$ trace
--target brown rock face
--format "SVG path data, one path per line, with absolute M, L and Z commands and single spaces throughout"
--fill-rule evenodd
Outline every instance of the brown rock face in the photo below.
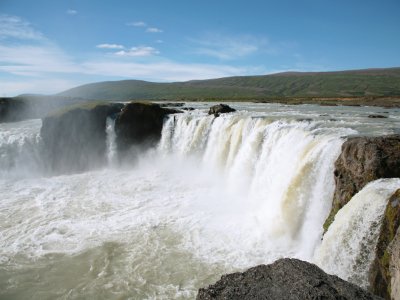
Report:
M 169 114 L 180 112 L 176 110 L 164 108 L 157 104 L 145 102 L 131 102 L 125 106 L 117 118 L 115 124 L 115 130 L 117 138 L 117 145 L 119 152 L 124 152 L 133 146 L 137 146 L 141 148 L 146 148 L 152 146 L 160 140 L 164 117 Z
M 359 191 L 369 182 L 381 178 L 393 178 L 400 177 L 400 135 L 389 135 L 378 137 L 361 137 L 351 138 L 342 145 L 342 151 L 335 164 L 335 179 L 336 187 L 331 212 L 324 225 L 326 231 L 333 220 L 336 213 L 342 207 Z
M 233 300 L 267 299 L 272 300 L 327 299 L 381 299 L 355 285 L 345 281 L 336 276 L 327 274 L 315 265 L 296 259 L 281 259 L 269 265 L 260 265 L 249 269 L 242 273 L 235 273 L 222 276 L 220 280 L 207 288 L 200 289 L 196 300 L 226 299 Z

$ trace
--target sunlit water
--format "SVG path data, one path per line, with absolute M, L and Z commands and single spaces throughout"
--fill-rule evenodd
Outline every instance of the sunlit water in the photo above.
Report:
M 333 166 L 346 137 L 356 135 L 377 135 L 397 132 L 400 122 L 400 111 L 379 108 L 294 106 L 242 103 L 232 105 L 241 111 L 215 118 L 206 114 L 207 104 L 191 104 L 196 110 L 168 117 L 165 122 L 161 140 L 157 148 L 144 153 L 136 164 L 118 165 L 112 120 L 107 121 L 107 160 L 110 164 L 97 170 L 75 175 L 47 177 L 42 175 L 40 151 L 40 119 L 0 125 L 0 299 L 193 299 L 198 289 L 217 280 L 222 274 L 273 261 L 281 257 L 296 257 L 313 262 L 315 249 L 322 258 L 325 251 L 341 251 L 340 247 L 328 241 L 321 244 L 322 225 L 330 209 L 334 189 Z M 350 279 L 358 270 L 345 261 L 338 270 L 325 263 L 320 265 L 329 271 Z M 399 181 L 382 182 L 376 189 L 390 191 L 399 186 Z M 368 114 L 386 114 L 388 119 L 368 119 Z M 370 219 L 378 218 L 382 208 L 376 207 L 376 213 L 368 213 Z M 340 254 L 332 257 L 332 265 L 341 265 Z M 339 224 L 346 223 L 346 217 L 341 217 Z M 386 195 L 380 203 L 384 206 Z M 355 282 L 362 284 L 356 277 Z

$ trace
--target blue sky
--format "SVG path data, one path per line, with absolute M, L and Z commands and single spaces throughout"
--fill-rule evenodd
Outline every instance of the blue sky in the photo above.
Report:
M 121 0 L 0 0 L 0 96 L 11 96 L 23 93 L 55 93 L 81 84 L 98 81 L 129 79 L 137 79 L 161 82 L 180 81 L 239 75 L 259 75 L 291 70 L 302 71 L 320 71 L 400 66 L 400 0 L 281 0 L 277 1 L 233 0 L 196 1 L 170 0 L 125 1 Z

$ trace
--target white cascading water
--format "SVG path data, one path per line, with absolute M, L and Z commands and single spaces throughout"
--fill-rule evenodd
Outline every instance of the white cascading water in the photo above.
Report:
M 328 273 L 337 275 L 344 279 L 366 288 L 368 287 L 368 270 L 375 256 L 375 248 L 377 244 L 380 227 L 381 227 L 382 219 L 388 199 L 396 190 L 400 188 L 400 179 L 395 178 L 393 179 L 382 179 L 374 181 L 368 184 L 349 201 L 337 214 L 334 221 L 330 226 L 323 239 L 322 243 L 316 251 L 314 261 L 318 265 Z
M 0 299 L 77 299 L 82 298 L 105 299 L 194 299 L 199 288 L 216 281 L 223 274 L 241 270 L 262 263 L 269 263 L 280 257 L 295 257 L 310 261 L 314 260 L 315 249 L 321 244 L 322 225 L 330 209 L 334 188 L 333 167 L 343 142 L 347 136 L 361 132 L 367 123 L 374 135 L 390 127 L 398 128 L 394 119 L 378 119 L 374 128 L 361 108 L 356 108 L 346 118 L 340 108 L 315 107 L 311 116 L 303 113 L 310 108 L 282 107 L 277 105 L 264 108 L 272 111 L 241 111 L 216 118 L 199 109 L 170 116 L 165 120 L 158 148 L 144 153 L 135 165 L 118 165 L 113 120 L 107 119 L 106 136 L 108 166 L 84 173 L 46 177 L 40 175 L 40 141 L 40 119 L 0 125 L 0 192 Z M 340 256 L 341 242 L 328 237 L 338 221 L 343 224 L 349 221 L 336 219 L 318 251 L 320 257 L 328 256 L 330 246 L 338 253 L 335 257 L 343 260 L 341 274 L 332 269 L 332 265 L 341 266 L 336 260 L 320 266 L 349 279 L 354 272 L 345 255 Z M 360 217 L 366 225 L 375 217 L 364 209 L 369 217 Z M 382 182 L 382 190 L 396 183 Z M 274 115 L 275 110 L 284 111 L 285 115 Z M 347 217 L 350 221 L 356 216 L 350 213 Z M 333 114 L 334 121 L 324 115 Z M 354 120 L 357 111 L 360 119 Z M 355 246 L 355 252 L 362 246 Z
M 107 160 L 108 166 L 113 167 L 115 167 L 117 163 L 117 151 L 116 138 L 116 134 L 114 129 L 115 123 L 115 119 L 111 118 L 112 117 L 107 117 L 106 122 L 106 150 Z
M 159 148 L 160 153 L 166 155 L 171 153 L 179 158 L 188 157 L 195 158 L 201 162 L 199 169 L 205 169 L 212 174 L 220 174 L 220 178 L 224 178 L 220 183 L 225 189 L 226 197 L 230 198 L 228 205 L 235 206 L 241 212 L 243 221 L 241 227 L 252 232 L 253 236 L 262 244 L 271 261 L 282 255 L 296 256 L 305 259 L 311 259 L 315 247 L 321 238 L 322 225 L 330 208 L 334 188 L 333 175 L 334 162 L 340 152 L 340 148 L 343 141 L 339 136 L 351 133 L 348 129 L 333 130 L 328 128 L 320 129 L 318 122 L 296 121 L 274 121 L 262 118 L 239 114 L 223 115 L 217 118 L 196 113 L 171 116 L 165 123 Z
M 27 175 L 40 172 L 41 167 L 40 144 L 40 137 L 39 133 L 41 125 L 41 120 L 30 120 L 22 122 L 1 124 L 0 135 L 0 177 L 26 176 Z

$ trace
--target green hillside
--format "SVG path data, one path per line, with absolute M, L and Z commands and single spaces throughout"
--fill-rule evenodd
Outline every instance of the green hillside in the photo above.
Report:
M 157 83 L 134 80 L 115 81 L 94 83 L 81 86 L 62 92 L 58 96 L 76 97 L 91 99 L 125 100 L 129 99 L 170 100 L 222 100 L 227 99 L 234 100 L 282 98 L 305 97 L 303 98 L 334 97 L 342 98 L 349 97 L 400 97 L 400 68 L 391 68 L 387 69 L 373 69 L 335 72 L 319 72 L 311 73 L 291 72 L 260 76 L 247 76 L 231 77 L 216 79 L 169 83 Z

